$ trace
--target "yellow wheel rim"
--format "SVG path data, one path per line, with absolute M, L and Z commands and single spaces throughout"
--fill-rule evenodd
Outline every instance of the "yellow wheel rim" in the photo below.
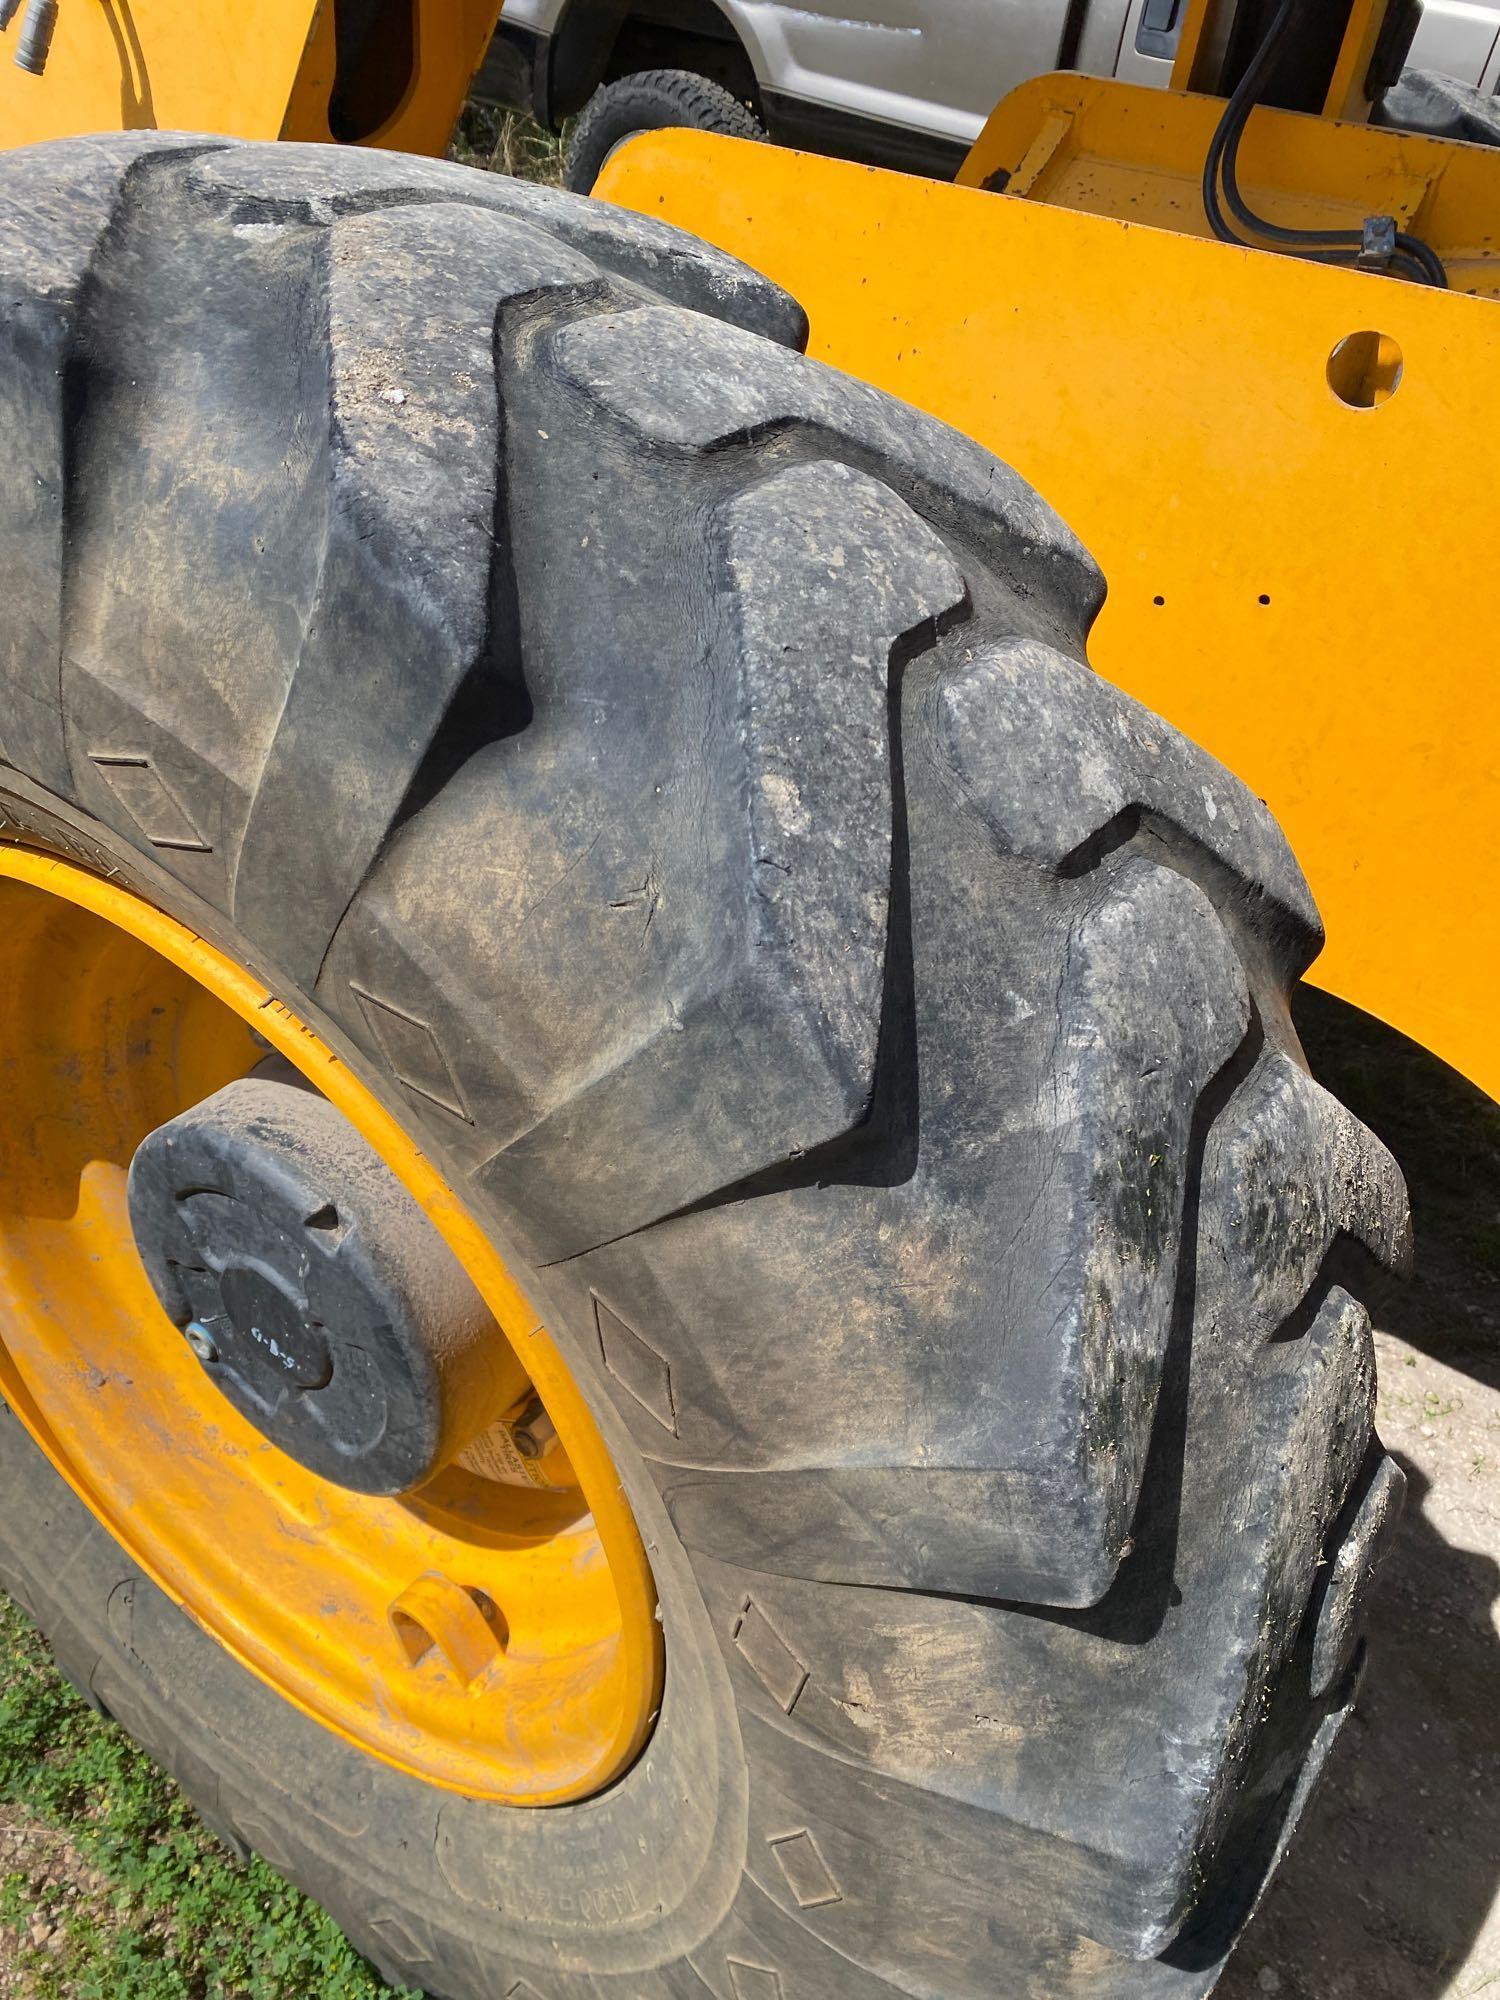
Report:
M 21 848 L 0 847 L 0 935 L 7 953 L 0 1011 L 0 1299 L 4 1299 L 0 1382 L 7 1400 L 62 1476 L 151 1578 L 250 1669 L 303 1711 L 388 1764 L 456 1792 L 513 1804 L 548 1805 L 588 1796 L 619 1774 L 640 1750 L 659 1702 L 663 1661 L 651 1574 L 618 1474 L 569 1369 L 493 1246 L 431 1162 L 327 1045 L 241 966 L 144 900 L 69 863 Z M 561 1453 L 548 1485 L 506 1484 L 451 1465 L 415 1494 L 373 1499 L 325 1482 L 277 1449 L 220 1396 L 159 1304 L 136 1252 L 126 1205 L 126 1169 L 144 1134 L 255 1067 L 270 1047 L 291 1062 L 360 1132 L 430 1218 L 488 1305 L 555 1426 Z

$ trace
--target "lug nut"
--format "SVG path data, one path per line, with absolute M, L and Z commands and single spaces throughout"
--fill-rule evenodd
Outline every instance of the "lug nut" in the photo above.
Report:
M 556 1437 L 556 1430 L 539 1398 L 533 1396 L 518 1418 L 512 1423 L 512 1438 L 517 1449 L 525 1459 L 539 1459 L 546 1453 Z
M 184 1331 L 189 1346 L 200 1363 L 211 1365 L 219 1360 L 219 1351 L 213 1336 L 201 1322 L 195 1320 L 189 1323 Z

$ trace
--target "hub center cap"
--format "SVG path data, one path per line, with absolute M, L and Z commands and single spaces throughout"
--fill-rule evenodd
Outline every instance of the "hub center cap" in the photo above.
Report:
M 234 1341 L 236 1371 L 252 1382 L 259 1375 L 267 1402 L 280 1402 L 288 1392 L 324 1389 L 332 1379 L 332 1363 L 326 1331 L 313 1317 L 306 1297 L 289 1288 L 276 1274 L 249 1264 L 231 1264 L 221 1273 L 222 1328 Z M 215 1339 L 220 1363 L 224 1359 L 221 1343 Z
M 525 1377 L 475 1289 L 416 1203 L 342 1115 L 317 1093 L 293 1084 L 254 1076 L 231 1084 L 147 1135 L 136 1151 L 129 1175 L 129 1207 L 137 1248 L 162 1303 L 223 1395 L 271 1441 L 319 1475 L 360 1492 L 392 1494 L 421 1485 L 525 1392 Z

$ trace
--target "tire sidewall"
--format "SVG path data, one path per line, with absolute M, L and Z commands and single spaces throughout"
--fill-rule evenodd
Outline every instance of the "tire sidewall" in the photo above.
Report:
M 470 1202 L 570 1364 L 619 1470 L 654 1572 L 665 1639 L 666 1681 L 661 1712 L 636 1764 L 606 1792 L 578 1804 L 531 1811 L 463 1799 L 386 1766 L 303 1715 L 239 1665 L 161 1593 L 68 1488 L 10 1414 L 4 1418 L 0 1487 L 25 1496 L 0 1527 L 4 1580 L 53 1643 L 61 1665 L 177 1777 L 214 1830 L 253 1849 L 325 1905 L 378 1964 L 438 1992 L 446 1975 L 473 1987 L 494 1952 L 504 1993 L 526 1963 L 587 1975 L 665 1970 L 711 1933 L 732 1901 L 744 1869 L 748 1781 L 728 1674 L 689 1561 L 641 1457 L 599 1381 L 574 1302 L 514 1246 L 513 1231 L 483 1198 Z M 233 926 L 163 869 L 14 770 L 0 768 L 0 844 L 53 854 L 139 896 L 245 966 L 322 1039 L 462 1189 L 465 1177 L 444 1162 L 443 1138 L 377 1074 L 314 999 L 281 976 Z
M 662 129 L 667 122 L 680 126 L 681 120 L 649 122 L 624 115 L 607 123 L 601 119 L 599 126 L 590 130 L 576 150 L 570 146 L 565 166 L 564 185 L 573 192 L 585 195 L 590 194 L 608 162 L 627 141 L 649 130 Z

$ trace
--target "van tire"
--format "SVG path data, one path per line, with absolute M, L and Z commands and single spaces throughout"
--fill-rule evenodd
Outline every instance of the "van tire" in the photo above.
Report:
M 766 129 L 752 111 L 722 85 L 689 71 L 668 69 L 634 73 L 596 89 L 579 115 L 568 143 L 564 171 L 564 186 L 579 194 L 590 194 L 611 153 L 628 138 L 645 131 L 682 127 L 751 140 L 766 140 Z

